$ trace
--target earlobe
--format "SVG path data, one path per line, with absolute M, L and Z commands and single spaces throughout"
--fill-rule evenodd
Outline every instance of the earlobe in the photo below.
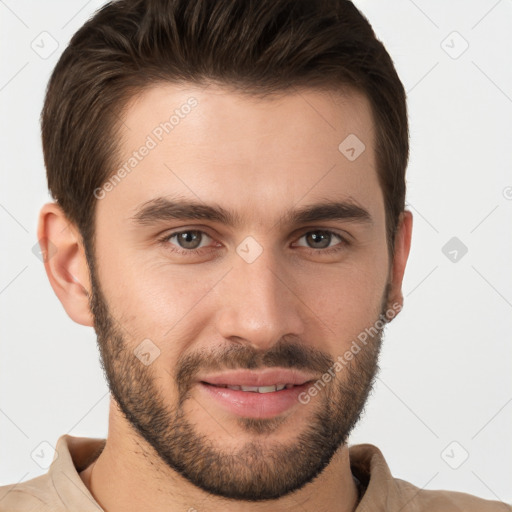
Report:
M 413 219 L 411 211 L 404 210 L 401 215 L 395 239 L 394 256 L 391 268 L 391 280 L 390 282 L 391 288 L 389 296 L 389 307 L 399 306 L 398 311 L 402 308 L 403 304 L 402 282 L 411 246 L 412 230 Z
M 89 298 L 91 291 L 89 271 L 82 240 L 78 229 L 69 221 L 60 207 L 57 203 L 46 203 L 40 211 L 37 233 L 46 272 L 53 289 L 70 318 L 80 324 L 93 327 L 93 319 L 89 305 Z

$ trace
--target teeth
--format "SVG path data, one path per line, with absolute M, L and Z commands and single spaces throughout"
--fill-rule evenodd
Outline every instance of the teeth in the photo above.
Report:
M 231 386 L 233 385 L 221 386 L 226 387 L 233 390 L 240 390 L 248 392 L 268 393 L 282 390 L 286 388 L 287 389 L 294 387 L 293 384 L 277 384 L 279 385 L 263 386 Z
M 258 387 L 255 389 L 250 389 L 260 393 L 264 393 L 275 392 L 276 390 L 276 386 L 274 385 L 272 386 L 268 386 Z M 243 387 L 242 389 L 244 390 Z
M 250 386 L 240 386 L 240 387 L 242 391 L 259 392 L 260 387 Z

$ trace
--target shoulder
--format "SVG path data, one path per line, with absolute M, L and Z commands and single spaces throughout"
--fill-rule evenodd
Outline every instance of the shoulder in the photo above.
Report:
M 503 502 L 485 499 L 469 494 L 461 492 L 444 490 L 429 490 L 421 489 L 410 483 L 400 479 L 394 478 L 397 492 L 400 494 L 404 504 L 409 503 L 411 510 L 423 511 L 450 512 L 512 512 L 512 505 Z
M 362 483 L 365 490 L 360 505 L 357 510 L 363 512 L 379 510 L 401 510 L 409 512 L 424 512 L 428 511 L 443 512 L 512 512 L 512 505 L 503 502 L 483 499 L 473 495 L 461 492 L 444 490 L 428 490 L 422 489 L 404 480 L 394 477 L 380 449 L 373 445 L 367 443 L 349 446 L 351 471 Z
M 33 511 L 41 512 L 60 511 L 59 502 L 55 500 L 55 490 L 54 490 L 48 474 L 45 474 L 20 483 L 0 486 L 0 512 L 26 512 Z

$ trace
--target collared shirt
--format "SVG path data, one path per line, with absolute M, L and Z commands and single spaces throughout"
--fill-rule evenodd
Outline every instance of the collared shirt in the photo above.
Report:
M 66 434 L 59 437 L 53 461 L 47 473 L 21 483 L 0 486 L 0 512 L 99 512 L 103 510 L 86 487 L 79 474 L 97 458 L 105 446 L 106 439 L 70 436 Z M 360 483 L 362 496 L 355 512 L 449 512 L 512 512 L 512 506 L 503 502 L 486 500 L 464 493 L 439 490 L 423 490 L 403 480 L 393 477 L 381 451 L 372 444 L 349 445 L 350 462 L 352 473 Z

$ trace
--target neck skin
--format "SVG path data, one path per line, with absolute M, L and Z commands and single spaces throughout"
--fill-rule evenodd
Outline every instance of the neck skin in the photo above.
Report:
M 149 512 L 161 512 L 171 510 L 222 512 L 240 512 L 242 502 L 227 500 L 207 493 L 196 487 L 162 462 L 145 440 L 136 437 L 112 399 L 110 405 L 108 438 L 104 449 L 96 461 L 80 473 L 81 478 L 95 499 L 106 512 L 138 512 L 142 510 Z M 342 446 L 325 469 L 318 477 L 298 491 L 277 500 L 256 503 L 252 502 L 243 502 L 243 512 L 282 512 L 297 511 L 297 505 L 302 512 L 353 512 L 357 505 L 358 493 L 350 468 L 348 446 Z

